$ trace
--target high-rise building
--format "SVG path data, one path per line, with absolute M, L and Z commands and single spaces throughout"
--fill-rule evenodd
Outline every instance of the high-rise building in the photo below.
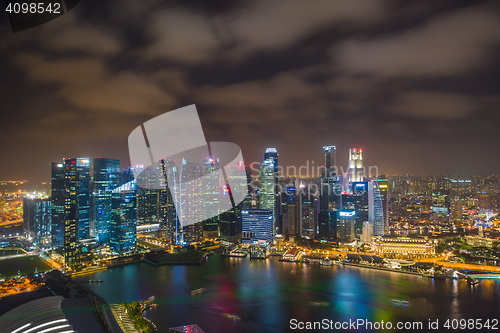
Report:
M 277 206 L 276 202 L 277 200 L 275 192 L 276 190 L 275 165 L 274 158 L 269 158 L 264 160 L 260 167 L 259 174 L 259 182 L 260 186 L 259 195 L 259 208 L 262 210 L 270 210 L 273 214 L 273 235 L 276 231 L 277 219 Z
M 140 174 L 140 183 L 138 183 L 137 196 L 137 226 L 154 225 L 159 223 L 158 201 L 161 188 L 159 185 L 159 179 L 163 179 L 163 173 L 160 167 L 160 162 L 144 169 Z M 163 181 L 163 189 L 165 186 L 165 181 Z
M 65 190 L 64 186 L 65 176 L 65 167 L 63 163 L 57 163 L 53 162 L 51 166 L 52 175 L 51 178 L 51 208 L 52 214 L 51 221 L 52 225 L 51 229 L 52 247 L 55 249 L 64 247 L 64 226 L 65 204 Z
M 368 182 L 353 182 L 352 185 L 352 190 L 348 193 L 342 195 L 342 209 L 355 210 L 356 212 L 354 219 L 355 219 L 355 233 L 357 238 L 359 239 L 361 235 L 364 222 L 369 220 L 369 201 L 368 186 Z
M 368 199 L 369 207 L 368 212 L 369 214 L 368 221 L 373 224 L 373 234 L 376 236 L 382 236 L 386 233 L 385 229 L 384 204 L 384 200 L 382 196 L 381 191 L 379 184 L 377 180 L 373 180 L 368 183 Z
M 137 196 L 137 187 L 132 168 L 127 168 L 123 170 L 116 172 L 113 182 L 115 187 L 112 189 L 111 202 L 111 210 L 109 228 L 109 241 L 110 249 L 116 253 L 122 254 L 134 250 L 136 246 L 137 212 L 136 200 Z
M 363 224 L 361 239 L 361 242 L 366 244 L 370 244 L 372 242 L 373 232 L 373 223 L 368 221 L 365 221 Z
M 352 210 L 340 210 L 338 213 L 338 218 L 336 222 L 336 234 L 337 238 L 340 242 L 347 243 L 351 243 L 356 239 L 355 234 L 355 219 L 356 211 Z
M 336 146 L 324 146 L 323 149 L 325 162 L 324 169 L 320 178 L 319 193 L 318 233 L 318 239 L 332 241 L 336 240 L 336 233 L 338 214 L 342 206 L 342 190 L 340 182 L 340 177 L 338 177 L 336 167 Z
M 300 190 L 299 196 L 300 232 L 301 232 L 300 236 L 310 239 L 316 239 L 317 214 L 317 209 L 315 205 L 315 197 L 310 193 L 304 193 Z
M 65 171 L 64 192 L 65 207 L 64 228 L 64 244 L 63 248 L 65 265 L 70 266 L 76 264 L 76 246 L 77 240 L 88 238 L 90 234 L 90 162 L 88 158 L 73 158 L 64 160 Z
M 242 242 L 250 244 L 256 243 L 260 241 L 271 242 L 273 239 L 274 234 L 273 229 L 273 212 L 270 210 L 260 210 L 242 210 Z
M 52 216 L 51 207 L 51 202 L 50 198 L 45 198 L 25 197 L 23 200 L 23 227 L 26 235 L 33 245 L 40 247 L 51 247 L 51 214 Z
M 110 242 L 110 225 L 112 218 L 111 214 L 112 206 L 112 190 L 117 186 L 115 178 L 119 175 L 120 165 L 120 161 L 115 159 L 103 158 L 100 157 L 93 160 L 93 217 L 94 237 L 97 238 L 99 244 L 106 245 Z
M 460 223 L 462 221 L 463 217 L 463 209 L 462 200 L 464 199 L 458 198 L 452 198 L 450 202 L 450 222 L 456 223 Z
M 349 151 L 349 160 L 348 175 L 349 183 L 351 184 L 354 182 L 362 182 L 364 179 L 364 174 L 362 154 L 362 149 L 355 148 L 351 148 Z
M 324 177 L 329 175 L 331 176 L 334 174 L 338 175 L 337 174 L 336 165 L 336 147 L 334 146 L 325 146 L 323 147 L 324 153 L 324 166 L 325 168 L 323 173 L 322 174 Z
M 219 195 L 229 195 L 229 190 L 224 187 L 221 192 L 219 182 L 219 158 L 204 158 L 202 166 L 203 183 L 202 194 L 202 201 L 201 203 L 202 207 L 201 211 L 203 219 L 203 236 L 206 238 L 217 238 L 219 235 L 219 222 L 218 214 L 220 207 L 220 202 Z
M 383 218 L 383 226 L 384 234 L 389 234 L 389 204 L 390 200 L 389 183 L 385 176 L 382 175 L 376 180 L 377 184 L 378 190 L 380 194 L 382 204 Z

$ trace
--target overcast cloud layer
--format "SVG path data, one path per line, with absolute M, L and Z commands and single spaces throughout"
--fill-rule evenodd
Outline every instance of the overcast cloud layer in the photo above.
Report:
M 117 0 L 103 3 L 99 1 L 83 1 L 69 13 L 44 25 L 13 35 L 4 16 L 0 28 L 0 51 L 2 118 L 0 125 L 1 152 L 0 179 L 50 179 L 49 163 L 67 157 L 85 156 L 119 158 L 124 166 L 129 165 L 127 139 L 129 132 L 145 121 L 170 110 L 195 103 L 199 111 L 207 140 L 234 142 L 241 146 L 246 161 L 261 161 L 266 146 L 278 147 L 281 165 L 303 165 L 308 160 L 321 164 L 321 146 L 332 144 L 338 146 L 338 161 L 345 165 L 349 147 L 364 147 L 365 165 L 377 165 L 381 173 L 466 173 L 499 172 L 500 76 L 500 6 L 497 1 L 467 2 L 458 1 L 407 2 L 363 0 L 353 1 L 322 0 L 313 2 L 294 0 L 215 1 L 209 5 L 202 1 L 180 2 Z

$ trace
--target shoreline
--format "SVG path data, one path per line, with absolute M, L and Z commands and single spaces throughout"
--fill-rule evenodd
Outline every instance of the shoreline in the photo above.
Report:
M 407 274 L 411 275 L 415 275 L 423 277 L 428 277 L 422 273 L 412 272 L 410 272 L 399 270 L 388 268 L 372 266 L 358 264 L 348 263 L 342 263 L 342 265 L 347 266 L 358 267 L 372 269 L 384 271 L 399 273 Z

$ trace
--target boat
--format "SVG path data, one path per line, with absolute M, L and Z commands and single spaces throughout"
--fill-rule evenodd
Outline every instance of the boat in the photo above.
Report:
M 397 299 L 390 299 L 392 300 L 388 300 L 395 305 L 401 305 L 402 303 L 402 301 Z
M 242 319 L 239 316 L 227 313 L 222 313 L 221 315 L 224 317 L 231 319 L 237 320 Z
M 408 306 L 412 305 L 412 303 L 408 301 L 404 300 L 406 301 L 402 301 L 402 305 L 404 306 Z
M 479 283 L 479 280 L 472 278 L 467 278 L 467 283 L 472 286 L 473 286 Z
M 191 294 L 196 294 L 201 293 L 207 288 L 200 288 L 198 289 L 193 290 L 192 289 Z
M 328 266 L 333 266 L 333 262 L 327 257 L 323 259 L 320 262 L 321 265 Z
M 158 304 L 154 303 L 149 306 L 152 308 L 153 308 L 157 306 L 157 305 Z
M 327 306 L 330 304 L 326 302 L 308 302 L 308 304 L 315 306 Z

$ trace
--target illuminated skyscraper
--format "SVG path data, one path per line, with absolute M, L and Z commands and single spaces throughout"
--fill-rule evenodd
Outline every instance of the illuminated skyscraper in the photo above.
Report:
M 337 238 L 340 242 L 347 243 L 351 243 L 356 239 L 355 234 L 355 220 L 356 210 L 340 210 L 338 213 L 338 218 L 336 222 L 336 234 Z
M 373 232 L 375 236 L 382 236 L 388 233 L 389 229 L 388 222 L 388 184 L 387 180 L 373 180 L 368 183 L 368 198 L 369 208 L 368 213 L 369 217 L 368 221 L 373 223 Z
M 459 223 L 462 221 L 463 217 L 463 210 L 462 199 L 460 198 L 452 198 L 450 204 L 450 211 L 451 209 L 450 216 L 450 222 Z
M 264 160 L 260 167 L 259 174 L 259 182 L 260 186 L 259 195 L 259 208 L 262 210 L 270 210 L 273 214 L 273 233 L 277 232 L 276 231 L 277 215 L 276 203 L 277 199 L 275 193 L 276 188 L 275 167 L 273 158 L 268 159 Z
M 29 240 L 35 245 L 41 247 L 51 247 L 51 200 L 48 198 L 43 198 L 25 197 L 23 201 L 23 227 Z
M 110 230 L 112 199 L 112 191 L 116 185 L 116 178 L 120 169 L 120 161 L 115 159 L 101 158 L 95 158 L 93 164 L 93 182 L 94 186 L 93 191 L 93 217 L 94 235 L 97 239 L 99 244 L 104 245 L 108 244 L 110 240 Z
M 349 151 L 349 169 L 348 167 L 349 183 L 351 184 L 354 182 L 362 182 L 364 178 L 364 174 L 362 154 L 362 149 L 352 148 Z
M 64 160 L 65 171 L 64 192 L 65 207 L 64 211 L 65 215 L 64 220 L 64 245 L 63 249 L 65 262 L 65 265 L 71 266 L 76 263 L 76 244 L 77 240 L 88 238 L 90 235 L 90 162 L 88 158 L 73 158 Z
M 112 191 L 111 202 L 111 210 L 109 228 L 109 241 L 110 249 L 115 252 L 121 254 L 135 249 L 136 245 L 137 213 L 136 205 L 137 191 L 136 181 L 134 178 L 132 168 L 128 168 L 115 173 L 113 181 L 115 187 Z
M 219 235 L 218 210 L 219 212 L 219 195 L 229 195 L 229 190 L 226 188 L 219 190 L 221 187 L 219 183 L 219 158 L 204 158 L 202 166 L 203 183 L 201 205 L 203 206 L 201 210 L 203 219 L 203 236 L 207 238 L 217 238 Z
M 325 168 L 322 177 L 320 177 L 320 186 L 319 190 L 320 194 L 319 203 L 318 224 L 319 238 L 322 240 L 334 241 L 336 238 L 336 233 L 338 214 L 342 206 L 342 194 L 339 177 L 336 175 L 335 158 L 335 146 L 325 146 L 323 148 L 325 155 Z
M 271 210 L 260 210 L 242 210 L 242 242 L 251 244 L 260 241 L 272 242 L 274 234 L 273 226 L 273 214 Z
M 51 166 L 52 171 L 51 182 L 51 198 L 52 226 L 51 230 L 52 240 L 51 239 L 53 249 L 62 248 L 64 244 L 64 211 L 65 199 L 64 201 L 65 193 L 64 187 L 65 173 L 65 168 L 63 163 L 55 163 L 53 162 Z
M 337 174 L 336 163 L 336 147 L 334 146 L 325 146 L 323 147 L 324 153 L 324 164 L 325 168 L 323 173 L 321 174 L 324 176 L 328 176 L 328 175 L 332 176 L 333 174 Z

